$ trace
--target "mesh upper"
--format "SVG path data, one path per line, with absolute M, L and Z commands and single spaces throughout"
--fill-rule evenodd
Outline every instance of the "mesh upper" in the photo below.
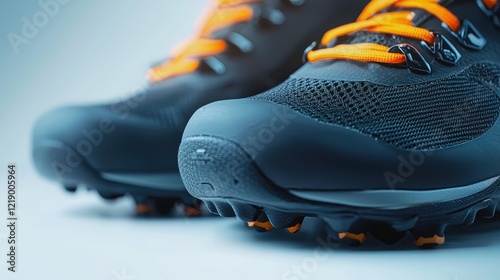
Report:
M 492 126 L 499 116 L 500 100 L 498 95 L 500 84 L 500 67 L 494 65 L 483 64 L 473 66 L 456 75 L 427 83 L 408 86 L 383 86 L 367 82 L 318 80 L 314 79 L 290 79 L 277 87 L 252 98 L 274 102 L 283 105 L 321 122 L 348 127 L 402 149 L 411 150 L 439 149 L 456 145 L 469 141 L 483 134 Z

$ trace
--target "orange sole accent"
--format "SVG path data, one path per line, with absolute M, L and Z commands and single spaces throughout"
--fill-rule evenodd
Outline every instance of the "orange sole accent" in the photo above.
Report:
M 185 210 L 185 215 L 188 216 L 199 216 L 201 213 L 202 212 L 198 209 L 194 207 L 187 207 Z
M 348 239 L 352 240 L 357 241 L 361 244 L 365 243 L 366 241 L 366 236 L 364 233 L 356 234 L 348 232 L 341 232 L 343 233 L 339 233 L 338 236 L 341 239 Z
M 136 207 L 136 212 L 140 214 L 147 214 L 151 211 L 151 207 L 149 205 L 143 204 L 138 204 Z
M 269 231 L 273 229 L 275 229 L 269 221 L 265 222 L 253 221 L 255 222 L 249 222 L 247 223 L 249 227 L 258 227 L 266 230 Z
M 295 226 L 287 228 L 288 231 L 293 234 L 294 233 L 296 233 L 300 231 L 301 229 L 302 224 L 296 224 Z
M 445 237 L 443 236 L 434 235 L 433 237 L 425 238 L 427 237 L 422 237 L 418 238 L 415 242 L 416 245 L 420 247 L 427 245 L 431 245 L 435 244 L 437 245 L 441 245 L 445 243 Z

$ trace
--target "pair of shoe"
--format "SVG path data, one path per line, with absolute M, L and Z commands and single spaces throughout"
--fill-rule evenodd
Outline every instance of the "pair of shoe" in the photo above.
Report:
M 189 214 L 196 214 L 199 206 L 186 192 L 205 202 L 211 212 L 227 217 L 236 216 L 259 230 L 285 228 L 292 232 L 299 231 L 304 217 L 320 217 L 330 226 L 336 238 L 362 244 L 368 232 L 385 243 L 395 243 L 410 230 L 418 246 L 429 247 L 444 243 L 446 226 L 472 224 L 477 214 L 492 218 L 500 201 L 500 34 L 500 2 L 496 0 L 372 0 L 363 10 L 357 21 L 327 31 L 319 44 L 312 44 L 302 56 L 304 46 L 330 28 L 348 21 L 361 9 L 362 1 L 293 1 L 221 0 L 196 39 L 189 42 L 172 59 L 151 69 L 149 87 L 143 92 L 121 103 L 57 109 L 40 119 L 34 131 L 34 158 L 38 170 L 47 177 L 56 179 L 72 192 L 80 185 L 95 189 L 105 198 L 112 199 L 129 193 L 136 199 L 139 213 L 166 213 L 177 200 L 186 203 Z M 309 62 L 287 79 L 301 64 L 301 58 Z

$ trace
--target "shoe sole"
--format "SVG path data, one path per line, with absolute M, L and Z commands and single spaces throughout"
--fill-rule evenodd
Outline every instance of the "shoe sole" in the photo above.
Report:
M 206 136 L 185 138 L 180 146 L 179 163 L 182 178 L 189 193 L 205 202 L 211 212 L 224 217 L 236 216 L 258 231 L 268 231 L 276 228 L 286 229 L 292 233 L 299 231 L 304 217 L 317 217 L 323 219 L 330 227 L 332 237 L 341 242 L 357 245 L 364 243 L 368 232 L 376 238 L 386 244 L 393 244 L 402 239 L 409 231 L 415 238 L 415 245 L 424 248 L 432 248 L 445 242 L 445 229 L 451 225 L 471 225 L 478 214 L 488 218 L 493 217 L 500 202 L 500 180 L 492 180 L 487 186 L 483 186 L 479 192 L 448 201 L 434 202 L 394 209 L 371 207 L 363 207 L 318 201 L 296 196 L 291 192 L 277 186 L 265 176 L 247 153 L 236 143 L 223 139 Z
M 57 143 L 51 143 L 49 144 L 35 146 L 33 152 L 35 164 L 39 172 L 46 177 L 52 180 L 56 180 L 62 184 L 65 190 L 71 193 L 75 193 L 80 188 L 85 188 L 96 191 L 104 200 L 113 200 L 127 195 L 132 197 L 136 204 L 136 214 L 147 216 L 161 216 L 170 214 L 172 209 L 175 205 L 180 204 L 184 207 L 185 214 L 189 216 L 196 216 L 200 214 L 201 202 L 191 196 L 185 191 L 180 191 L 178 187 L 174 190 L 151 188 L 111 180 L 104 178 L 102 174 L 93 168 L 86 162 L 84 156 L 77 164 L 67 165 L 66 158 L 68 153 L 63 144 Z M 57 169 L 59 173 L 65 171 L 63 176 L 57 176 L 56 168 L 65 168 L 63 169 Z

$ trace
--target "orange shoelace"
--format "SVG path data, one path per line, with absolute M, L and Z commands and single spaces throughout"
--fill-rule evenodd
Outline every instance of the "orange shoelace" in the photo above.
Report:
M 260 0 L 214 0 L 216 8 L 211 13 L 198 33 L 194 38 L 189 40 L 181 46 L 169 60 L 159 65 L 152 68 L 149 72 L 149 81 L 153 83 L 161 81 L 170 77 L 194 72 L 200 65 L 200 59 L 206 57 L 222 53 L 226 50 L 228 44 L 223 40 L 218 40 L 210 38 L 211 34 L 216 31 L 238 23 L 250 21 L 253 17 L 253 9 L 247 5 L 243 4 L 262 1 Z
M 367 31 L 373 33 L 380 33 L 394 35 L 421 40 L 426 42 L 431 45 L 435 42 L 435 35 L 430 31 L 426 29 L 414 26 L 412 21 L 415 16 L 415 12 L 409 11 L 381 12 L 390 8 L 415 9 L 420 9 L 424 10 L 440 19 L 444 23 L 454 32 L 458 32 L 461 27 L 461 21 L 450 11 L 446 8 L 438 4 L 439 0 L 372 0 L 363 11 L 356 22 L 333 29 L 327 32 L 322 39 L 321 44 L 325 47 L 334 39 L 360 31 Z M 383 45 L 372 43 L 359 43 L 357 44 L 343 44 L 328 48 L 310 51 L 307 55 L 308 60 L 313 63 L 321 60 L 332 59 L 354 60 L 364 62 L 373 62 L 389 64 L 400 64 L 406 61 L 405 55 L 400 53 L 389 53 L 389 47 Z M 499 0 L 482 0 L 487 8 L 493 9 Z

